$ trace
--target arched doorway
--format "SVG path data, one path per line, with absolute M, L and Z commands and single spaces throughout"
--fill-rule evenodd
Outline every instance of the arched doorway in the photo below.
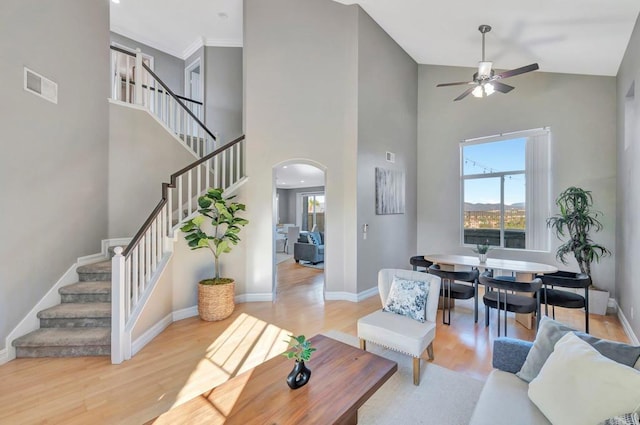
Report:
M 283 282 L 283 276 L 303 275 L 307 277 L 306 281 L 313 282 L 313 287 L 306 288 L 322 300 L 324 296 L 325 238 L 327 222 L 325 214 L 326 208 L 326 188 L 325 167 L 315 161 L 300 159 L 292 159 L 276 164 L 273 168 L 273 271 L 273 300 L 277 300 L 279 291 L 289 290 L 304 291 L 301 287 L 292 288 L 288 286 L 289 282 Z

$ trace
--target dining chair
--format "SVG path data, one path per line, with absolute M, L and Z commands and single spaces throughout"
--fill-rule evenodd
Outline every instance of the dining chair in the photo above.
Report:
M 417 255 L 419 256 L 412 256 L 409 261 L 411 266 L 412 266 L 413 271 L 421 271 L 426 272 L 429 267 L 433 264 L 433 262 L 426 260 L 423 256 Z M 419 270 L 418 269 L 419 267 L 423 269 Z
M 507 336 L 507 312 L 519 313 L 523 314 L 532 313 L 536 313 L 536 329 L 539 323 L 540 313 L 540 294 L 542 283 L 541 278 L 536 278 L 529 282 L 519 282 L 492 277 L 491 271 L 486 271 L 479 276 L 479 283 L 484 285 L 486 289 L 483 299 L 485 307 L 485 326 L 489 326 L 490 312 L 490 308 L 497 309 L 498 315 L 498 337 L 501 333 L 500 318 L 500 312 L 504 310 L 504 336 Z M 529 293 L 534 296 L 523 295 L 518 293 Z
M 548 306 L 552 305 L 552 316 L 555 320 L 555 306 L 573 309 L 585 308 L 585 332 L 589 333 L 589 288 L 591 281 L 590 277 L 586 274 L 563 271 L 549 274 L 539 275 L 543 285 L 541 293 L 541 303 L 545 303 L 545 315 L 548 315 Z M 560 289 L 554 289 L 559 288 L 580 289 L 584 289 L 584 295 Z
M 289 226 L 287 229 L 287 235 L 285 245 L 285 250 L 288 255 L 289 253 L 289 247 L 297 241 L 299 237 L 300 233 L 300 227 L 296 226 Z
M 440 296 L 443 297 L 443 309 L 442 320 L 444 325 L 450 325 L 451 321 L 451 299 L 467 299 L 474 298 L 474 322 L 477 323 L 478 319 L 478 293 L 477 289 L 478 283 L 479 272 L 476 268 L 470 271 L 446 271 L 441 269 L 439 265 L 432 265 L 426 270 L 430 273 L 440 277 L 442 281 L 440 289 Z M 456 281 L 470 283 L 472 284 L 455 283 Z

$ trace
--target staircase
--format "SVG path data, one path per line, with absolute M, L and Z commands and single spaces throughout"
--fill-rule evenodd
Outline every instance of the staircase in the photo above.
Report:
M 60 288 L 61 304 L 40 311 L 37 316 L 40 321 L 40 328 L 13 341 L 13 345 L 16 349 L 16 358 L 33 357 L 109 356 L 111 351 L 111 260 L 105 261 L 78 267 L 79 282 Z

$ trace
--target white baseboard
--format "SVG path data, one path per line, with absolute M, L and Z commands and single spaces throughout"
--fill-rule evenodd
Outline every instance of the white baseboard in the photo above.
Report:
M 5 349 L 0 350 L 0 365 L 1 365 L 8 362 L 10 360 L 8 357 L 8 351 L 5 347 Z
M 622 311 L 622 309 L 618 306 L 616 301 L 614 300 L 615 307 L 617 308 L 617 315 L 621 323 L 626 334 L 633 345 L 640 345 L 640 342 L 638 338 L 635 334 L 631 327 L 631 326 L 626 317 Z
M 236 303 L 252 302 L 256 302 L 273 301 L 273 297 L 272 293 L 249 293 L 247 294 L 235 295 L 234 299 Z
M 175 311 L 172 314 L 172 319 L 174 322 L 180 320 L 196 316 L 198 315 L 197 306 L 193 306 L 187 308 Z
M 354 302 L 356 303 L 368 298 L 369 298 L 378 294 L 378 288 L 374 287 L 356 294 L 348 292 L 334 291 L 336 292 L 325 292 L 325 300 L 340 300 Z
M 358 302 L 371 297 L 379 295 L 379 291 L 377 287 L 378 286 L 371 288 L 362 292 L 358 293 L 357 298 Z
M 133 356 L 137 353 L 170 325 L 173 321 L 173 313 L 170 313 L 162 319 L 149 329 L 143 333 L 140 337 L 133 341 L 131 349 L 131 355 Z

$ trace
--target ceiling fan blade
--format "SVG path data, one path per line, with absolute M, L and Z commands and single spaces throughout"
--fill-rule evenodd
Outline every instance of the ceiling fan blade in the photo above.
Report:
M 461 82 L 443 83 L 439 84 L 435 87 L 444 87 L 449 86 L 464 85 L 475 84 L 475 82 L 471 81 L 473 82 Z
M 492 84 L 495 90 L 500 92 L 503 93 L 507 93 L 514 89 L 514 87 L 497 81 L 494 81 L 489 84 Z
M 496 74 L 492 79 L 501 79 L 508 78 L 525 73 L 537 70 L 539 69 L 538 63 L 534 63 L 526 66 Z
M 454 99 L 454 101 L 458 101 L 461 100 L 470 94 L 475 88 L 476 87 L 471 87 L 462 93 L 461 95 Z

